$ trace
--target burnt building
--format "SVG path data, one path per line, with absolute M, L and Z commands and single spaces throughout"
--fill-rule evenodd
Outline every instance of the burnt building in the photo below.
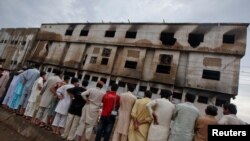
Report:
M 43 64 L 43 70 L 47 71 L 50 76 L 59 69 L 64 71 L 64 75 L 68 75 L 79 78 L 81 80 L 87 80 L 90 82 L 89 87 L 95 85 L 98 80 L 104 81 L 106 90 L 113 83 L 119 83 L 119 92 L 124 92 L 128 84 L 134 84 L 136 87 L 134 94 L 139 97 L 143 97 L 143 91 L 150 90 L 154 93 L 153 98 L 160 97 L 160 93 L 170 89 L 173 93 L 173 99 L 176 103 L 183 102 L 185 95 L 188 91 L 196 95 L 195 105 L 202 110 L 208 104 L 212 104 L 220 106 L 237 95 L 240 65 L 240 61 L 245 53 L 247 28 L 248 24 L 237 24 L 227 23 L 215 24 L 211 23 L 207 24 L 183 23 L 178 24 L 172 23 L 59 23 L 51 24 L 42 24 L 35 41 L 28 59 L 26 61 L 30 63 L 39 63 Z
M 39 28 L 4 28 L 0 30 L 0 64 L 2 64 L 4 69 L 13 70 L 17 69 L 23 65 L 25 65 L 26 61 L 29 56 L 29 54 L 32 50 L 32 47 L 36 37 L 37 32 L 38 34 Z

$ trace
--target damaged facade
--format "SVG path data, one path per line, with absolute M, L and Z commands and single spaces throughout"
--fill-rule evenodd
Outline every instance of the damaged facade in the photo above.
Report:
M 35 40 L 37 34 L 39 30 L 39 28 L 4 28 L 0 30 L 0 61 L 3 66 L 3 68 L 10 70 L 14 70 L 21 66 L 25 64 L 30 52 L 31 52 L 33 48 L 32 47 Z
M 43 64 L 42 68 L 51 76 L 56 69 L 63 70 L 65 75 L 69 75 L 80 79 L 89 81 L 89 87 L 94 86 L 98 80 L 104 81 L 106 90 L 114 82 L 119 84 L 119 92 L 123 92 L 126 88 L 126 84 L 130 83 L 136 85 L 135 95 L 139 97 L 143 97 L 143 91 L 150 90 L 154 93 L 153 98 L 160 97 L 160 94 L 167 90 L 173 91 L 173 98 L 176 103 L 183 102 L 185 94 L 189 91 L 197 95 L 195 104 L 203 113 L 206 104 L 213 104 L 220 106 L 238 94 L 238 85 L 240 65 L 240 59 L 245 55 L 247 24 L 166 24 L 144 23 L 83 23 L 71 24 L 63 23 L 61 24 L 42 24 L 30 52 L 29 57 L 25 62 Z M 5 32 L 2 32 L 0 38 L 0 54 L 2 60 L 6 59 L 9 51 L 3 48 L 2 39 L 5 43 Z M 12 41 L 19 40 L 17 39 L 9 39 L 8 44 Z M 11 63 L 2 61 L 7 66 Z M 10 49 L 13 46 L 5 46 Z

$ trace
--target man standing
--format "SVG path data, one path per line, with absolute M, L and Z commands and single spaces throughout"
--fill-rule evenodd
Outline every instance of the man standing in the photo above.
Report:
M 9 79 L 9 71 L 5 70 L 4 71 L 1 64 L 0 66 L 0 99 L 3 95 L 5 94 L 3 94 L 6 88 L 6 85 Z
M 37 124 L 41 123 L 40 124 L 41 127 L 45 127 L 44 126 L 47 122 L 47 120 L 48 112 L 51 101 L 53 97 L 53 94 L 50 90 L 51 87 L 56 85 L 57 83 L 62 81 L 59 76 L 61 73 L 61 71 L 55 71 L 55 76 L 50 77 L 45 84 L 43 89 L 42 90 L 42 94 L 41 92 L 42 96 L 40 102 L 38 111 L 36 115 L 36 124 Z
M 146 105 L 151 101 L 152 93 L 151 91 L 146 91 L 143 99 L 136 100 L 135 104 L 134 105 L 132 110 L 131 115 L 132 120 L 131 120 L 129 129 L 128 138 L 129 141 L 147 141 L 147 139 L 149 127 L 151 123 L 152 119 L 148 110 L 147 109 Z
M 213 125 L 217 124 L 217 119 L 215 117 L 217 114 L 217 107 L 216 107 L 212 105 L 208 105 L 206 109 L 205 110 L 206 115 L 198 118 L 196 122 L 195 129 L 196 130 L 195 141 L 207 141 L 208 139 L 208 125 Z
M 246 125 L 247 123 L 243 121 L 236 116 L 237 112 L 237 108 L 236 105 L 235 105 L 231 103 L 229 104 L 225 104 L 223 107 L 223 112 L 224 116 L 218 121 L 218 124 L 225 125 Z
M 136 100 L 136 97 L 133 95 L 134 87 L 135 89 L 134 85 L 130 84 L 128 84 L 128 92 L 126 92 L 120 95 L 120 106 L 119 110 L 118 121 L 117 121 L 115 130 L 113 136 L 113 141 L 127 141 L 128 131 L 129 126 L 131 118 L 130 117 L 131 112 L 134 104 Z
M 94 127 L 96 123 L 98 118 L 99 111 L 100 105 L 101 107 L 102 100 L 104 93 L 101 89 L 103 87 L 103 83 L 102 81 L 98 81 L 96 85 L 96 88 L 90 88 L 86 91 L 81 94 L 83 98 L 86 102 L 85 106 L 82 109 L 82 113 L 79 125 L 77 128 L 76 135 L 76 139 L 77 141 L 81 141 L 82 134 L 84 136 L 85 140 L 89 141 Z
M 40 96 L 41 90 L 43 87 L 43 82 L 45 79 L 46 73 L 44 72 L 40 72 L 40 76 L 35 82 L 32 88 L 32 91 L 30 97 L 29 97 L 27 106 L 24 114 L 26 117 L 26 119 L 30 119 L 33 118 L 35 112 L 36 104 L 39 94 Z
M 72 78 L 71 83 L 72 84 L 67 84 L 62 86 L 59 88 L 58 88 L 56 92 L 59 99 L 60 99 L 57 105 L 55 110 L 56 114 L 56 115 L 53 121 L 52 125 L 53 133 L 60 135 L 60 131 L 63 127 L 64 128 L 66 121 L 70 104 L 72 100 L 72 97 L 69 93 L 68 95 L 67 89 L 75 87 L 79 85 L 79 80 L 76 78 Z
M 116 84 L 112 84 L 111 89 L 111 91 L 107 91 L 105 95 L 104 95 L 102 100 L 103 104 L 103 106 L 100 120 L 98 125 L 97 132 L 96 136 L 95 141 L 101 141 L 102 134 L 103 136 L 104 134 L 104 141 L 109 141 L 110 136 L 114 125 L 117 113 L 118 112 L 114 110 L 118 107 L 119 107 L 120 97 L 121 96 L 118 96 L 116 92 L 118 88 L 118 85 Z
M 153 119 L 153 121 L 150 126 L 148 134 L 148 141 L 167 141 L 169 134 L 171 119 L 174 111 L 175 105 L 170 102 L 169 99 L 172 94 L 170 91 L 164 91 L 164 93 L 161 93 L 161 99 L 157 99 L 152 101 L 147 104 L 147 109 L 148 109 L 150 114 Z
M 185 97 L 185 101 L 187 102 L 181 103 L 176 105 L 172 119 L 174 120 L 169 139 L 169 141 L 192 141 L 194 136 L 194 129 L 195 123 L 197 119 L 199 116 L 199 110 L 191 103 L 193 103 L 195 99 L 195 95 L 187 93 Z

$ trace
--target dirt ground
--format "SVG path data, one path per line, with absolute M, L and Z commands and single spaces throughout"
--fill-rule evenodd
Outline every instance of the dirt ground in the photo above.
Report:
M 24 137 L 18 133 L 14 130 L 9 127 L 5 124 L 1 122 L 0 123 L 0 140 L 3 141 L 29 141 L 29 139 L 25 137 Z

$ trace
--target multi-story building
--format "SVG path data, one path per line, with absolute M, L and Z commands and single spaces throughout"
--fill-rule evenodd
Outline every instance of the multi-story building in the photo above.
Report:
M 98 80 L 102 80 L 105 84 L 105 90 L 114 82 L 119 84 L 119 92 L 123 92 L 126 88 L 126 84 L 130 83 L 136 85 L 135 95 L 139 97 L 143 97 L 143 91 L 150 90 L 154 93 L 153 98 L 157 98 L 166 90 L 171 90 L 173 93 L 173 99 L 176 103 L 183 102 L 185 95 L 188 91 L 197 95 L 195 104 L 202 112 L 207 104 L 213 104 L 220 106 L 237 95 L 240 66 L 240 60 L 245 55 L 246 41 L 246 33 L 248 24 L 231 24 L 227 23 L 219 24 L 206 24 L 184 23 L 177 24 L 171 23 L 57 23 L 53 24 L 42 24 L 31 52 L 30 51 L 28 62 L 43 64 L 43 69 L 49 73 L 49 75 L 53 75 L 53 72 L 59 69 L 64 71 L 64 75 L 68 75 L 90 82 L 89 87 L 94 86 Z
M 33 43 L 35 39 L 36 35 L 39 30 L 39 28 L 2 28 L 0 32 L 0 61 L 3 66 L 5 69 L 14 70 L 23 65 L 24 65 L 25 61 L 26 61 L 29 54 L 32 50 Z

